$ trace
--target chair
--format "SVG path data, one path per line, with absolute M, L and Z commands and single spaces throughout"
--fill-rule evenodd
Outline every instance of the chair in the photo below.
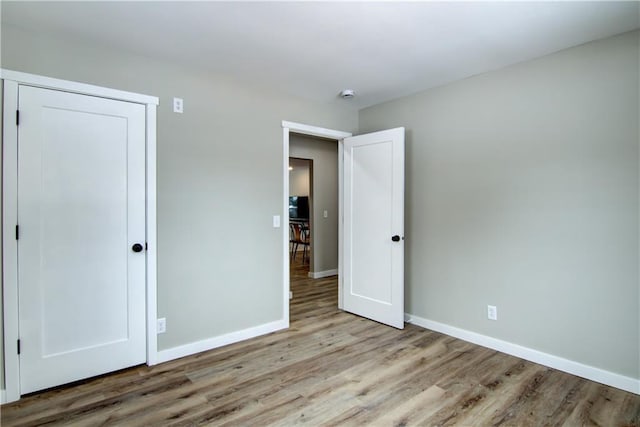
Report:
M 295 222 L 291 222 L 290 225 L 290 235 L 291 255 L 291 259 L 295 260 L 297 252 L 299 245 L 303 245 L 303 264 L 307 259 L 308 253 L 308 249 L 310 245 L 310 235 L 308 227 L 304 224 Z

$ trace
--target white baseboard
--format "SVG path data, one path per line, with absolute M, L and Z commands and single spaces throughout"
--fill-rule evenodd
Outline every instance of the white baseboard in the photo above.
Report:
M 196 342 L 160 351 L 157 354 L 157 363 L 161 363 L 187 356 L 245 340 L 280 330 L 288 328 L 288 323 L 282 319 L 277 321 L 238 331 L 219 336 Z
M 640 379 L 632 378 L 594 367 L 512 343 L 441 323 L 405 313 L 405 320 L 409 323 L 438 332 L 511 355 L 555 369 L 633 393 L 640 395 Z
M 315 272 L 309 272 L 308 275 L 311 278 L 316 279 L 328 277 L 337 275 L 338 274 L 338 270 L 337 269 L 334 269 L 330 270 Z

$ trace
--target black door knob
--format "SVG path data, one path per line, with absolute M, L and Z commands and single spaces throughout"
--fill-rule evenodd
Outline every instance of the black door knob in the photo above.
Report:
M 133 252 L 141 252 L 143 249 L 143 245 L 139 243 L 135 243 L 132 247 Z
M 392 237 L 392 241 L 396 242 L 400 241 L 400 237 L 399 235 L 395 235 L 393 236 Z

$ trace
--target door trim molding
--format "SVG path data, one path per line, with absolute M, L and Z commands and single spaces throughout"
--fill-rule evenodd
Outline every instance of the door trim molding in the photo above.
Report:
M 340 131 L 303 124 L 287 121 L 282 121 L 282 127 L 290 130 L 288 131 L 298 134 L 313 136 L 331 139 L 340 140 L 344 138 L 353 136 L 353 134 L 349 132 Z
M 19 380 L 19 357 L 17 353 L 17 341 L 19 336 L 18 321 L 17 250 L 17 241 L 12 231 L 17 223 L 17 138 L 16 113 L 18 102 L 18 83 L 14 81 L 3 80 L 3 146 L 2 165 L 3 169 L 2 190 L 2 202 L 3 216 L 2 233 L 3 237 L 2 252 L 2 269 L 4 348 L 5 393 L 1 396 L 5 399 L 2 404 L 20 399 Z
M 0 79 L 13 81 L 19 84 L 28 85 L 47 89 L 62 90 L 75 93 L 112 99 L 117 100 L 157 106 L 159 103 L 159 98 L 157 97 L 119 90 L 77 82 L 53 78 L 22 72 L 4 69 L 0 69 Z
M 157 170 L 156 151 L 156 131 L 157 110 L 156 105 L 147 104 L 146 113 L 146 225 L 146 285 L 147 335 L 147 365 L 151 366 L 158 363 L 157 330 L 157 205 L 156 174 Z
M 343 216 L 342 211 L 342 172 L 343 138 L 354 136 L 352 133 L 288 121 L 283 120 L 281 125 L 283 129 L 283 162 L 282 166 L 283 182 L 282 228 L 283 282 L 283 292 L 282 296 L 283 306 L 283 319 L 288 329 L 289 325 L 289 298 L 290 292 L 289 255 L 289 216 L 288 212 L 289 178 L 289 139 L 290 133 L 333 139 L 338 141 L 338 154 L 339 194 L 338 249 L 338 307 L 342 309 L 342 220 Z
M 18 85 L 25 85 L 117 100 L 146 105 L 146 198 L 145 202 L 146 218 L 146 236 L 148 247 L 146 254 L 147 364 L 152 365 L 157 363 L 157 346 L 156 319 L 157 304 L 156 191 L 156 110 L 159 102 L 157 97 L 150 96 L 15 71 L 0 69 L 0 79 L 3 85 L 3 131 L 2 222 L 2 262 L 4 350 L 5 389 L 0 391 L 0 404 L 20 400 L 20 382 L 19 359 L 17 352 L 17 341 L 19 336 L 18 292 L 17 269 L 17 242 L 13 231 L 17 221 L 17 147 L 18 127 L 16 123 L 16 113 L 18 106 Z

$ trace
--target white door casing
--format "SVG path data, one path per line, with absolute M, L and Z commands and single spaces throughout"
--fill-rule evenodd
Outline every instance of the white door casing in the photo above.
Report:
M 19 329 L 21 347 L 20 362 L 20 394 L 27 393 L 146 362 L 145 252 L 132 252 L 132 244 L 145 242 L 145 105 L 27 86 L 19 86 L 20 123 L 18 131 L 18 221 L 20 228 L 18 245 Z
M 404 127 L 344 138 L 344 159 L 343 196 L 344 228 L 343 243 L 344 247 L 343 282 L 343 306 L 345 310 L 400 329 L 404 328 Z

